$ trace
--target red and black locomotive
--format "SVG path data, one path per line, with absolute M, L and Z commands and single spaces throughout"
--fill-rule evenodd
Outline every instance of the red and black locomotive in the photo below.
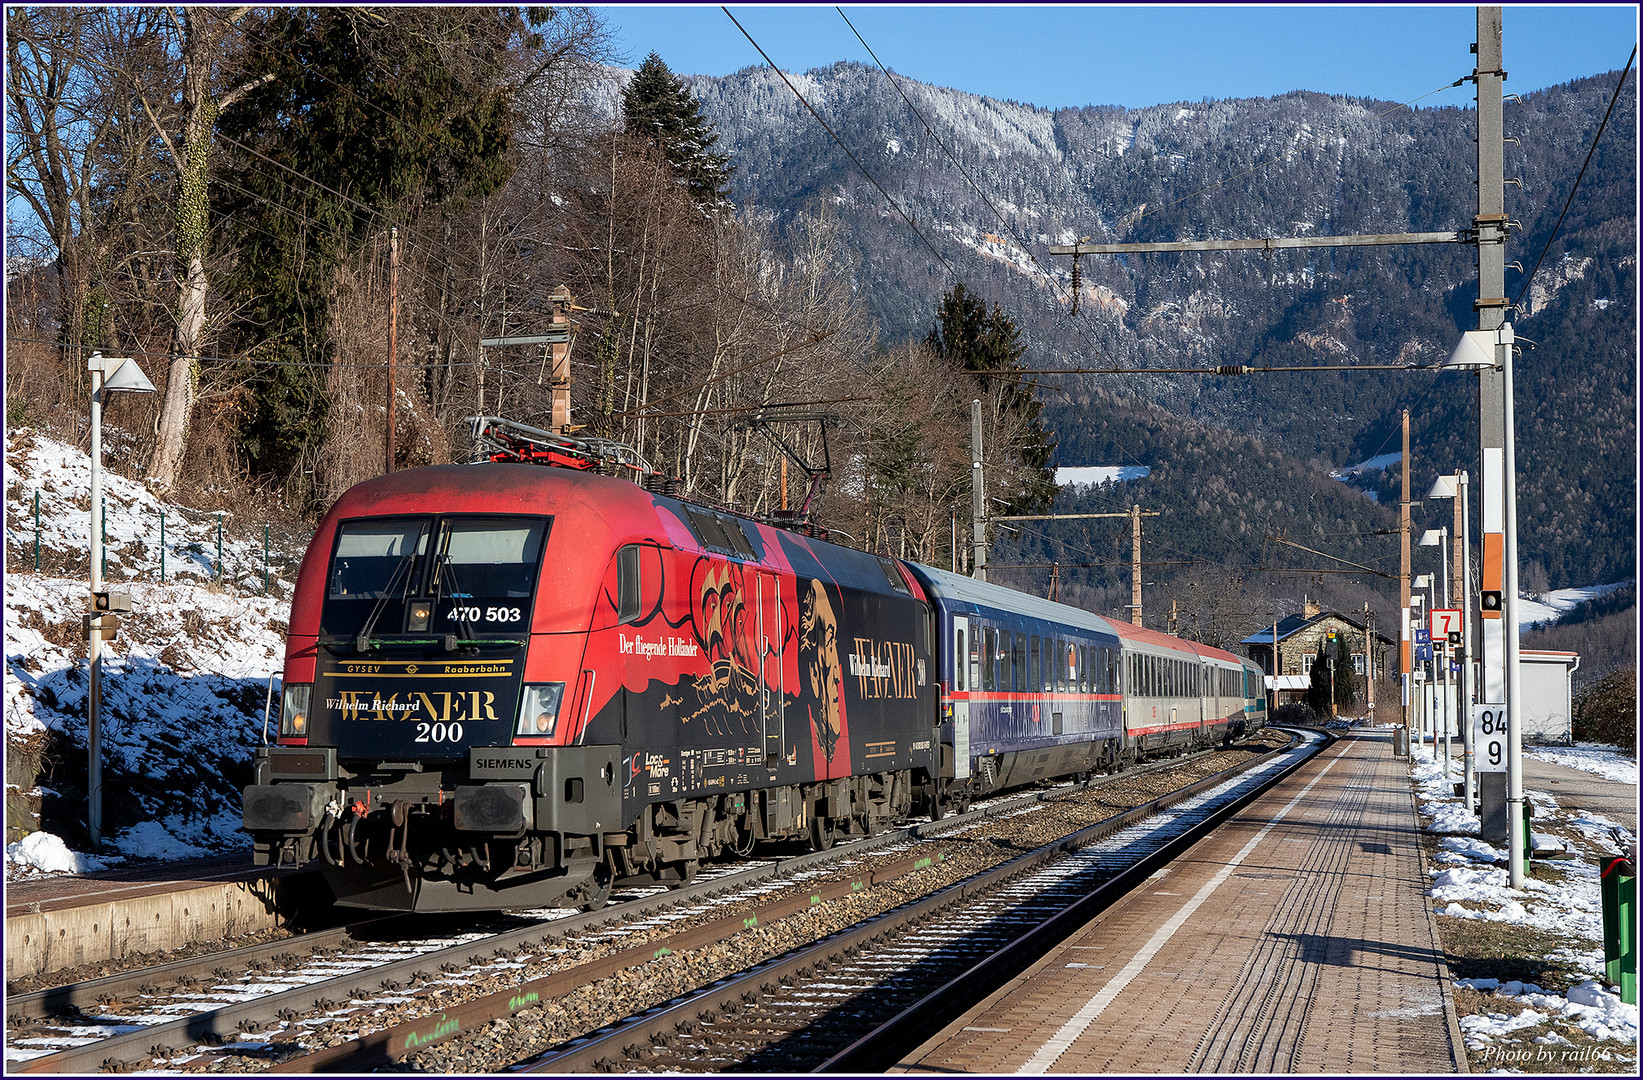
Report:
M 689 881 L 702 859 L 768 839 L 798 838 L 824 849 L 839 835 L 867 835 L 931 799 L 939 761 L 928 605 L 920 583 L 896 562 L 646 491 L 634 483 L 570 469 L 487 462 L 395 472 L 350 489 L 323 519 L 297 576 L 277 743 L 258 752 L 255 783 L 245 791 L 244 820 L 262 864 L 319 862 L 340 903 L 373 908 L 431 910 L 535 905 L 563 898 L 601 904 L 616 877 Z

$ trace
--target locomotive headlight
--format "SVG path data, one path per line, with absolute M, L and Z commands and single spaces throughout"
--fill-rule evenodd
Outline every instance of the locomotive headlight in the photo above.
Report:
M 516 738 L 547 738 L 554 735 L 565 688 L 565 683 L 547 683 L 543 684 L 528 684 L 524 686 L 514 734 Z
M 312 689 L 312 683 L 288 684 L 283 688 L 282 709 L 279 732 L 281 738 L 297 738 L 306 739 L 308 732 L 309 711 Z
M 427 631 L 430 621 L 432 604 L 428 601 L 415 601 L 410 604 L 408 620 L 408 631 Z

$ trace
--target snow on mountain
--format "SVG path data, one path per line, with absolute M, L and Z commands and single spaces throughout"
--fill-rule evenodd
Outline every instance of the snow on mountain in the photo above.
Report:
M 1376 472 L 1386 469 L 1398 463 L 1402 456 L 1401 451 L 1392 453 L 1380 455 L 1354 465 L 1344 467 L 1330 471 L 1329 475 L 1333 478 L 1339 480 L 1344 480 L 1348 477 L 1361 475 L 1365 473 Z
M 1518 607 L 1519 629 L 1526 630 L 1539 623 L 1554 623 L 1566 613 L 1582 603 L 1611 593 L 1627 586 L 1630 582 L 1616 582 L 1607 584 L 1554 590 L 1544 594 L 1520 597 Z
M 1145 466 L 1084 466 L 1082 467 L 1064 467 L 1056 469 L 1056 485 L 1061 486 L 1095 486 L 1109 483 L 1143 478 L 1150 473 L 1150 468 Z

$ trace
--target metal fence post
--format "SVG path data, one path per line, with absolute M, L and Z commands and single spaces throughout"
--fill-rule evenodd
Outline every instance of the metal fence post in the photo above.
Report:
M 41 549 L 40 504 L 40 491 L 36 489 L 33 502 L 34 520 L 34 568 L 37 573 L 40 569 L 41 561 L 40 555 Z
M 264 532 L 264 555 L 265 573 L 264 594 L 267 595 L 270 586 L 269 539 L 269 526 L 265 523 Z
M 222 515 L 220 512 L 217 516 L 217 556 L 215 570 L 215 577 L 220 581 L 223 575 L 222 536 Z
M 101 577 L 106 580 L 107 574 L 106 558 L 108 547 L 106 521 L 107 523 L 106 496 L 101 501 L 101 512 L 99 521 L 101 537 Z
M 160 510 L 160 579 L 163 584 L 166 580 L 165 537 L 165 522 L 166 514 L 163 506 Z

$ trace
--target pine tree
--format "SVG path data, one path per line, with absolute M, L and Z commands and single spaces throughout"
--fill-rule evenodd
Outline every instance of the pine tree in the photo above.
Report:
M 945 295 L 925 343 L 938 354 L 966 372 L 1019 370 L 1021 358 L 1026 350 L 1014 322 L 995 304 L 989 313 L 984 302 L 959 283 Z M 1030 477 L 1026 492 L 1008 506 L 1007 513 L 1037 513 L 1047 509 L 1057 493 L 1051 464 L 1055 441 L 1038 417 L 1043 407 L 1023 379 L 993 376 L 984 381 L 984 385 L 1001 387 L 1003 411 L 1017 415 L 1023 422 L 1024 431 L 1012 449 Z
M 1339 708 L 1349 708 L 1356 704 L 1358 696 L 1358 679 L 1351 662 L 1350 647 L 1344 639 L 1337 639 L 1334 650 L 1334 703 Z
M 1306 704 L 1322 719 L 1331 715 L 1331 681 L 1330 660 L 1327 656 L 1324 643 L 1320 641 L 1310 668 L 1310 684 L 1306 696 Z
M 622 92 L 622 107 L 625 132 L 632 136 L 652 142 L 660 148 L 676 174 L 685 181 L 693 198 L 701 205 L 718 205 L 728 201 L 730 172 L 728 155 L 713 150 L 718 138 L 713 126 L 701 113 L 701 105 L 689 88 L 652 51 Z

